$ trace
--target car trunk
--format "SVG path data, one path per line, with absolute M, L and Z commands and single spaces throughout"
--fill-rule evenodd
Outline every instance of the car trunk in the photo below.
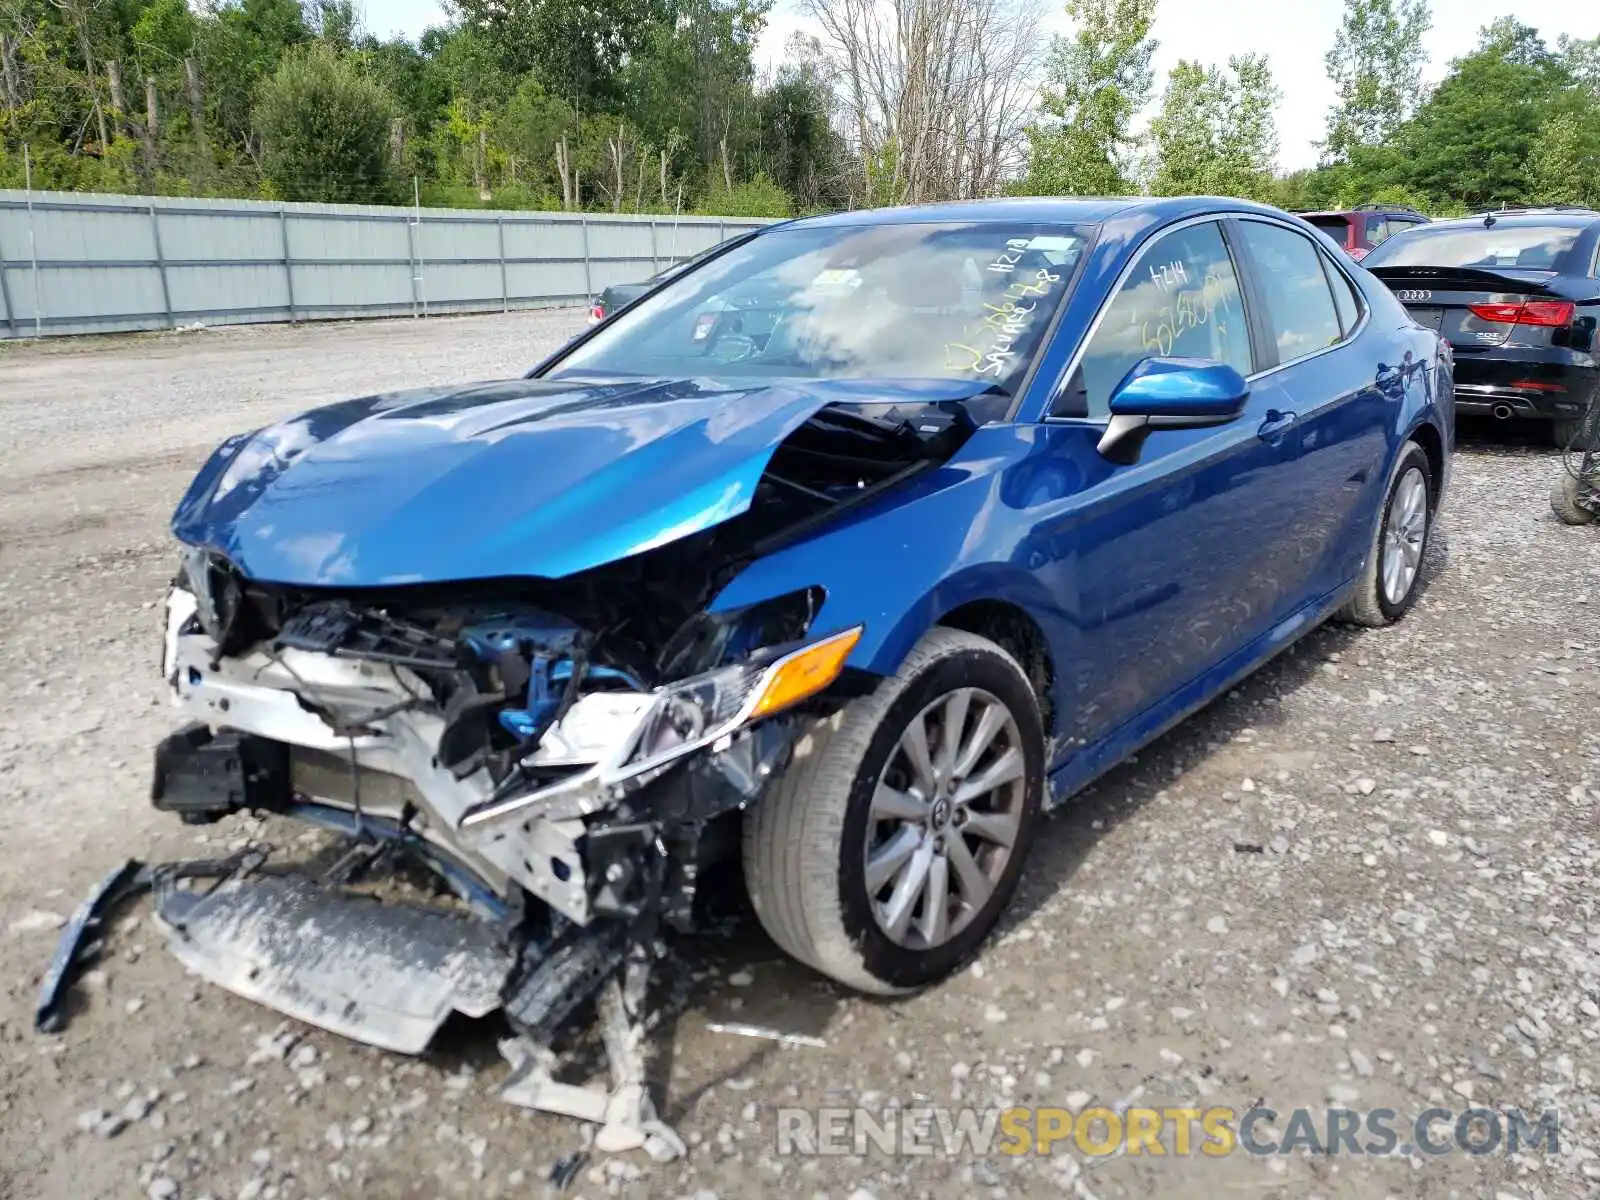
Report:
M 1374 267 L 1371 272 L 1390 287 L 1417 323 L 1442 333 L 1459 355 L 1511 346 L 1539 349 L 1564 342 L 1575 316 L 1574 306 L 1547 285 L 1554 273 L 1541 271 L 1494 271 L 1465 267 Z

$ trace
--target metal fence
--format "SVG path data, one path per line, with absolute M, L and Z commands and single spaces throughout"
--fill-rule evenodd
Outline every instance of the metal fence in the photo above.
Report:
M 639 281 L 740 231 L 764 224 L 751 219 L 406 208 L 0 190 L 0 337 L 175 328 L 187 325 L 494 311 L 585 303 L 610 284 Z

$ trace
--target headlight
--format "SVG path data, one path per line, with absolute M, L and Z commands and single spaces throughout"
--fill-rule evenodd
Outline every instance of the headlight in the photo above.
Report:
M 772 715 L 822 691 L 837 679 L 849 654 L 861 637 L 863 627 L 859 626 L 812 643 L 769 662 L 734 664 L 663 687 L 657 702 L 641 724 L 638 738 L 623 765 L 629 775 L 657 766 L 712 743 L 752 721 Z

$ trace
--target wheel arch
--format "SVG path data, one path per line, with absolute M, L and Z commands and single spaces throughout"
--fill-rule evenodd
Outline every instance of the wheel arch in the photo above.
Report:
M 1416 442 L 1423 452 L 1429 464 L 1431 500 L 1436 512 L 1442 499 L 1447 473 L 1447 461 L 1444 436 L 1431 421 L 1425 420 L 1415 426 L 1408 435 L 1408 440 Z
M 1048 734 L 1057 734 L 1057 713 L 1060 706 L 1057 694 L 1057 668 L 1048 638 L 1037 620 L 1024 607 L 1007 600 L 988 598 L 968 601 L 940 616 L 933 624 L 973 633 L 997 644 L 1021 664 L 1038 701 L 1042 723 Z

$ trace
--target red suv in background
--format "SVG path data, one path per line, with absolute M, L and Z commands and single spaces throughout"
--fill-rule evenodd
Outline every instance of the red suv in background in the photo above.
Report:
M 1325 232 L 1355 260 L 1360 261 L 1366 254 L 1396 233 L 1430 222 L 1429 218 L 1409 208 L 1369 205 L 1350 210 L 1299 213 L 1303 218 Z

